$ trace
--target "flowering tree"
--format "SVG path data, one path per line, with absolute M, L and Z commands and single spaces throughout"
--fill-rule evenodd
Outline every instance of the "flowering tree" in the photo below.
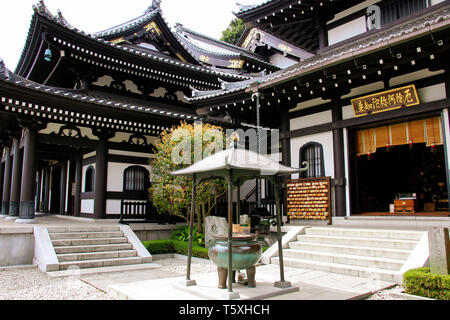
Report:
M 193 125 L 183 122 L 178 126 L 162 133 L 160 142 L 156 144 L 156 157 L 150 161 L 154 178 L 150 193 L 150 198 L 159 213 L 167 213 L 182 218 L 188 222 L 191 209 L 192 183 L 192 178 L 171 175 L 171 172 L 185 168 L 198 161 L 224 148 L 225 136 L 222 128 L 208 124 L 197 123 Z M 218 199 L 227 193 L 227 183 L 220 179 L 203 181 L 196 187 L 195 212 L 197 219 L 197 230 L 203 230 L 203 220 L 210 215 L 217 203 Z

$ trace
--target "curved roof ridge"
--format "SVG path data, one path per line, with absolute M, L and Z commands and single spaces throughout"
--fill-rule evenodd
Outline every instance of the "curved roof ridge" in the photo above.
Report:
M 280 68 L 265 60 L 260 56 L 251 51 L 235 45 L 219 40 L 213 38 L 199 33 L 195 31 L 189 29 L 178 23 L 175 27 L 176 27 L 175 34 L 180 41 L 187 50 L 190 50 L 186 45 L 186 43 L 197 48 L 199 51 L 204 52 L 208 54 L 213 54 L 221 56 L 229 56 L 246 57 L 257 61 L 273 68 L 280 69 Z M 229 52 L 212 51 L 212 50 L 202 47 L 196 43 L 185 37 L 183 35 L 184 32 L 188 34 L 202 38 L 214 43 L 210 45 L 220 46 L 225 47 L 224 50 L 228 50 Z M 202 41 L 197 39 L 195 40 Z
M 153 0 L 152 5 L 149 6 L 142 15 L 128 21 L 112 27 L 95 33 L 94 32 L 93 36 L 98 37 L 108 36 L 123 32 L 133 28 L 140 24 L 141 24 L 152 19 L 159 13 L 161 13 L 160 0 Z

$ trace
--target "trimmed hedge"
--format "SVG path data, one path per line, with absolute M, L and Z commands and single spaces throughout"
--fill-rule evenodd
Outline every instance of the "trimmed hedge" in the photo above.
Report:
M 444 275 L 434 274 L 430 272 L 430 268 L 424 267 L 410 270 L 405 273 L 403 277 L 403 285 L 405 288 L 405 292 L 409 294 L 441 300 L 450 300 L 450 275 Z
M 152 254 L 162 254 L 175 253 L 184 255 L 188 255 L 188 242 L 181 241 L 175 240 L 156 240 L 152 241 L 147 241 L 143 242 L 146 249 Z M 192 256 L 200 258 L 209 259 L 208 254 L 208 249 L 200 246 L 198 244 L 193 242 L 192 251 Z

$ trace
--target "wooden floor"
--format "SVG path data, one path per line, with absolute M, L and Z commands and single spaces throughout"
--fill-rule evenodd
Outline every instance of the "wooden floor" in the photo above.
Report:
M 450 212 L 448 211 L 436 211 L 434 212 L 426 212 L 406 213 L 400 213 L 380 212 L 369 212 L 357 214 L 354 215 L 356 216 L 410 216 L 408 217 L 414 216 L 435 217 L 448 217 L 450 216 Z

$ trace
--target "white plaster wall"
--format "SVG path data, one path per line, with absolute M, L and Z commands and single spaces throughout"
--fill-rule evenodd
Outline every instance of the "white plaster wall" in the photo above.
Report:
M 292 119 L 290 121 L 290 131 L 294 130 L 310 127 L 317 125 L 328 123 L 332 122 L 332 112 L 330 111 L 325 111 L 323 112 L 322 112 L 298 118 Z
M 364 16 L 358 18 L 328 31 L 328 42 L 330 46 L 334 44 L 350 38 L 366 32 L 367 30 L 367 25 L 366 20 Z
M 116 150 L 112 150 L 112 149 L 108 151 L 109 154 L 118 155 L 130 156 L 137 157 L 141 157 L 150 158 L 148 159 L 155 157 L 153 154 L 147 153 L 135 152 Z
M 446 97 L 446 88 L 444 83 L 443 83 L 431 86 L 419 89 L 418 88 L 418 93 L 421 104 L 422 103 L 430 102 L 445 99 Z
M 298 104 L 297 107 L 289 111 L 290 112 L 294 112 L 299 110 L 303 110 L 312 107 L 316 107 L 323 104 L 330 102 L 332 100 L 324 100 L 321 98 L 317 98 L 315 99 L 309 100 Z
M 333 140 L 332 131 L 301 137 L 291 139 L 291 164 L 294 168 L 300 166 L 299 161 L 299 152 L 301 147 L 306 144 L 310 142 L 315 142 L 320 143 L 323 147 L 324 156 L 325 174 L 327 176 L 334 177 L 334 165 L 333 144 Z M 300 175 L 296 174 L 291 177 L 296 180 Z
M 120 214 L 121 206 L 121 200 L 107 200 L 106 207 L 106 213 L 109 214 Z
M 427 69 L 423 69 L 415 72 L 410 73 L 397 77 L 391 79 L 390 82 L 390 86 L 396 86 L 404 84 L 408 84 L 414 81 L 430 77 L 444 73 L 444 71 L 443 70 L 435 71 L 432 72 Z
M 371 5 L 375 4 L 381 1 L 382 0 L 369 0 L 365 1 L 348 9 L 338 13 L 335 16 L 333 20 L 328 21 L 328 24 L 332 23 L 345 17 L 361 10 L 367 8 Z
M 347 105 L 349 106 L 344 106 L 342 109 L 342 114 L 343 120 L 345 120 L 350 119 L 355 117 L 354 110 L 352 105 Z
M 92 199 L 82 199 L 81 202 L 81 212 L 84 213 L 88 213 L 93 214 L 94 212 L 94 200 Z
M 435 5 L 445 1 L 447 0 L 431 0 L 431 5 Z
M 297 61 L 295 61 L 280 54 L 275 54 L 270 57 L 270 63 L 271 63 L 283 69 L 284 69 L 293 65 L 297 63 Z

